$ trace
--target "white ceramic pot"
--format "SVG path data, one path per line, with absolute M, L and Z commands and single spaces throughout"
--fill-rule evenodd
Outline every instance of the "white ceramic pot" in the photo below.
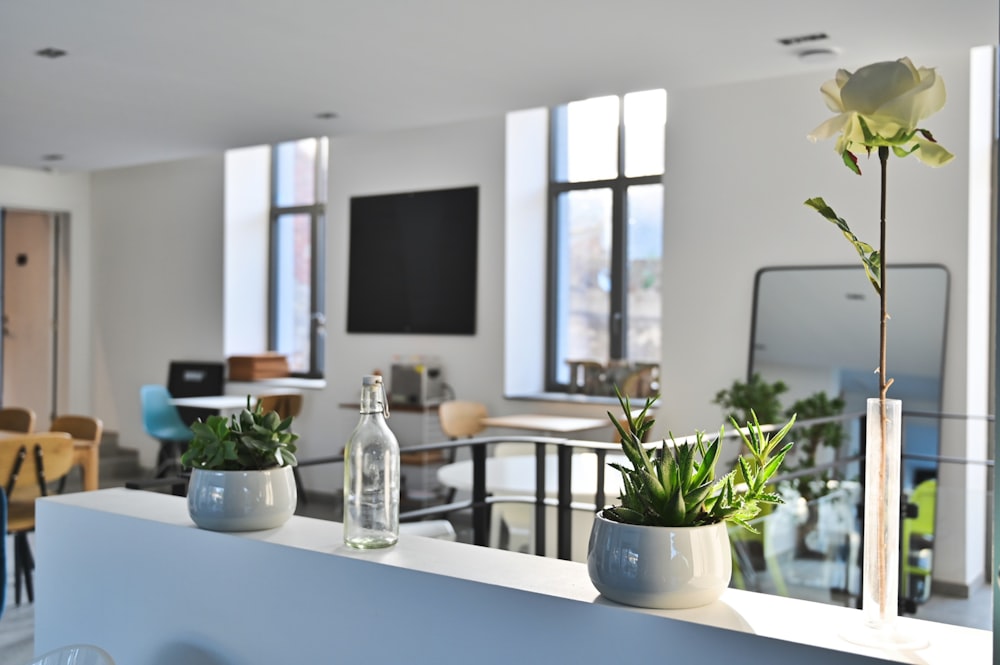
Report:
M 195 524 L 201 528 L 218 531 L 246 531 L 268 529 L 282 525 L 295 512 L 297 496 L 292 467 L 286 466 L 264 470 L 244 471 L 221 471 L 197 469 L 192 470 L 187 497 L 188 511 Z
M 732 563 L 728 531 L 725 523 L 692 527 L 654 527 L 623 524 L 606 519 L 599 512 L 595 517 L 588 547 L 588 571 L 593 584 L 604 597 L 619 603 L 647 608 L 674 609 L 702 606 L 715 601 L 729 585 L 732 572 Z

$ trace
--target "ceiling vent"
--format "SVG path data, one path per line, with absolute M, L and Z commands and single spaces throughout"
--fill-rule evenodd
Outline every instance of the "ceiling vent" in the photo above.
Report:
M 820 33 L 816 33 L 796 36 L 783 38 L 779 38 L 777 41 L 784 46 L 794 46 L 806 43 L 825 40 L 829 38 L 827 34 L 822 32 Z
M 57 48 L 49 47 L 38 50 L 34 53 L 38 56 L 53 59 L 61 57 L 67 55 L 67 51 Z

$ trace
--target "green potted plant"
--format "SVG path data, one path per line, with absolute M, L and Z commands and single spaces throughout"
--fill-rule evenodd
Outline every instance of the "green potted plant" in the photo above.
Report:
M 611 463 L 622 475 L 623 487 L 619 505 L 605 508 L 596 514 L 587 558 L 589 575 L 596 588 L 607 598 L 626 604 L 657 608 L 693 607 L 713 602 L 730 583 L 732 564 L 727 524 L 736 524 L 756 533 L 750 521 L 759 514 L 762 505 L 782 503 L 782 498 L 767 484 L 781 464 L 792 443 L 779 445 L 794 424 L 794 417 L 772 436 L 764 432 L 754 413 L 743 431 L 732 419 L 749 453 L 740 456 L 732 470 L 717 479 L 716 472 L 724 429 L 714 441 L 706 442 L 703 432 L 697 432 L 692 442 L 663 441 L 659 448 L 649 451 L 641 442 L 654 421 L 646 414 L 658 397 L 647 398 L 644 408 L 634 417 L 627 397 L 618 394 L 626 424 L 608 414 L 621 436 L 621 447 L 629 464 Z
M 796 454 L 793 462 L 785 465 L 785 471 L 798 471 L 815 467 L 821 448 L 839 449 L 845 437 L 844 427 L 839 420 L 795 428 L 793 435 L 797 441 Z M 831 398 L 822 390 L 805 398 L 795 401 L 786 412 L 786 416 L 799 415 L 805 420 L 819 419 L 842 414 L 846 402 L 840 397 Z M 829 469 L 815 474 L 798 476 L 792 482 L 795 489 L 806 502 L 811 502 L 827 493 L 826 490 L 833 475 Z
M 781 416 L 781 405 L 779 395 L 788 391 L 788 386 L 782 381 L 766 382 L 759 373 L 754 372 L 748 382 L 734 381 L 730 387 L 717 392 L 713 402 L 721 406 L 726 414 L 726 419 L 745 423 L 751 421 L 751 411 L 755 412 L 758 419 L 766 424 L 776 423 Z
M 200 419 L 191 425 L 193 437 L 181 459 L 182 464 L 191 469 L 187 501 L 189 513 L 198 527 L 222 531 L 242 531 L 272 528 L 283 524 L 294 512 L 297 502 L 297 495 L 292 468 L 297 462 L 295 455 L 297 435 L 291 431 L 292 417 L 281 419 L 276 411 L 264 412 L 261 403 L 252 408 L 252 398 L 248 395 L 246 408 L 228 418 L 216 415 L 210 416 L 204 423 Z

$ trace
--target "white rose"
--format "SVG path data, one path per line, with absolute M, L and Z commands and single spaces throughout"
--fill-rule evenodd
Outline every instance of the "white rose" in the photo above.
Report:
M 864 146 L 866 150 L 880 146 L 891 146 L 898 155 L 914 154 L 922 161 L 932 166 L 940 166 L 951 160 L 954 156 L 935 142 L 929 132 L 918 127 L 918 123 L 941 109 L 946 99 L 944 83 L 933 68 L 916 68 L 907 57 L 896 61 L 874 63 L 858 69 L 854 74 L 842 69 L 837 72 L 836 77 L 821 86 L 821 92 L 828 107 L 837 114 L 809 133 L 809 139 L 815 141 L 840 134 L 835 149 L 840 154 L 853 157 L 854 146 Z

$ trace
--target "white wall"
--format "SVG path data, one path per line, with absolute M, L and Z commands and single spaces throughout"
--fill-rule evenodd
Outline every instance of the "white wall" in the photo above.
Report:
M 138 390 L 144 383 L 166 383 L 169 360 L 217 360 L 223 358 L 223 155 L 93 173 L 92 180 L 95 270 L 92 321 L 96 341 L 94 376 L 94 408 L 109 429 L 118 432 L 121 445 L 138 449 L 144 465 L 152 466 L 160 445 L 143 433 Z
M 445 379 L 461 398 L 483 401 L 495 408 L 499 402 L 501 380 L 502 308 L 504 118 L 496 118 L 443 127 L 386 134 L 331 139 L 329 150 L 329 189 L 327 211 L 327 302 L 326 391 L 306 395 L 300 422 L 302 457 L 340 452 L 358 419 L 357 409 L 339 407 L 343 403 L 357 402 L 362 376 L 379 368 L 388 378 L 394 358 L 404 363 L 416 355 L 439 357 Z M 467 186 L 479 186 L 478 266 L 476 335 L 472 336 L 346 334 L 350 198 L 355 196 Z M 330 477 L 332 470 L 321 468 L 303 470 L 307 487 L 321 489 L 339 488 L 342 479 Z M 404 417 L 397 413 L 390 418 L 390 426 L 401 425 Z

